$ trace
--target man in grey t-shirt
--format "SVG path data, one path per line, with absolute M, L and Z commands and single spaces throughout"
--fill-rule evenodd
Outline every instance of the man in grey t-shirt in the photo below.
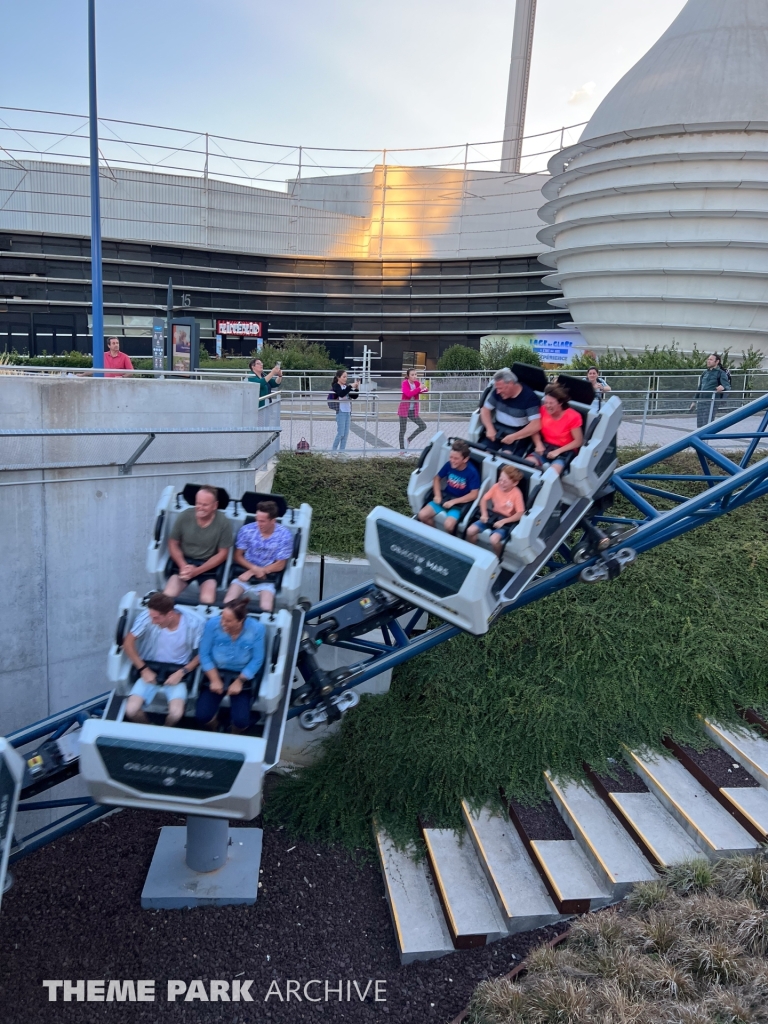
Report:
M 176 598 L 193 580 L 198 582 L 201 603 L 211 604 L 215 602 L 218 582 L 217 571 L 226 560 L 233 539 L 230 521 L 218 508 L 218 493 L 215 487 L 201 486 L 196 495 L 194 508 L 189 508 L 180 513 L 172 527 L 168 543 L 169 554 L 179 571 L 170 577 L 163 593 Z

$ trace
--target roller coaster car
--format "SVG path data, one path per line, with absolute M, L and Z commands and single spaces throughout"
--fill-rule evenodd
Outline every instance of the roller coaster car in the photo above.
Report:
M 617 435 L 623 412 L 621 400 L 615 394 L 597 406 L 593 389 L 590 382 L 561 373 L 556 380 L 568 393 L 570 406 L 581 414 L 584 432 L 584 444 L 570 463 L 568 470 L 562 477 L 564 500 L 570 504 L 577 498 L 593 498 L 609 479 L 617 467 Z M 511 368 L 521 383 L 531 387 L 541 398 L 547 383 L 546 373 L 539 368 L 515 362 Z M 483 448 L 485 430 L 480 417 L 480 411 L 493 387 L 491 383 L 483 393 L 478 408 L 472 415 L 466 437 L 471 446 Z M 519 465 L 519 460 L 500 454 L 499 458 L 505 458 Z
M 252 711 L 265 716 L 274 714 L 280 702 L 285 671 L 291 623 L 291 613 L 281 608 L 271 616 L 268 612 L 249 616 L 262 622 L 266 630 L 266 643 L 265 660 L 261 671 L 254 684 Z M 115 637 L 109 652 L 107 670 L 108 680 L 115 692 L 115 697 L 107 706 L 105 718 L 122 718 L 124 701 L 136 679 L 135 670 L 123 650 L 124 639 L 145 603 L 136 592 L 129 592 L 120 601 Z M 198 618 L 201 625 L 220 614 L 219 609 L 212 607 L 203 611 L 201 606 L 195 609 L 187 606 L 177 606 L 181 614 Z M 198 667 L 189 690 L 186 714 L 192 715 L 202 679 L 202 670 Z M 158 695 L 148 710 L 150 714 L 164 715 L 167 710 L 165 699 Z M 225 697 L 222 703 L 226 708 L 229 699 Z
M 218 506 L 232 522 L 234 539 L 241 527 L 255 521 L 256 507 L 260 501 L 270 500 L 278 505 L 280 523 L 291 530 L 294 540 L 292 556 L 284 570 L 275 575 L 276 595 L 276 608 L 293 608 L 300 597 L 301 583 L 309 538 L 312 513 L 311 505 L 304 503 L 297 509 L 288 509 L 286 501 L 281 495 L 251 492 L 245 492 L 240 499 L 231 499 L 223 488 L 218 488 Z M 178 494 L 172 484 L 165 488 L 156 506 L 153 533 L 148 545 L 146 566 L 155 588 L 161 591 L 176 568 L 168 555 L 168 539 L 175 520 L 182 511 L 193 506 L 200 485 L 188 483 Z M 231 580 L 244 571 L 233 562 L 234 546 L 217 572 L 217 602 L 221 603 Z M 197 605 L 199 598 L 199 588 L 193 581 L 177 599 L 179 605 Z M 253 602 L 252 610 L 259 610 Z
M 452 537 L 441 530 L 446 515 L 439 513 L 435 518 L 437 530 L 384 508 L 374 509 L 369 515 L 366 528 L 366 553 L 373 568 L 377 585 L 473 633 L 483 633 L 503 606 L 513 603 L 577 526 L 582 522 L 616 467 L 616 436 L 622 413 L 619 397 L 610 398 L 596 413 L 592 408 L 595 393 L 588 382 L 562 375 L 557 380 L 568 392 L 571 406 L 582 414 L 585 442 L 561 477 L 551 467 L 541 471 L 519 457 L 486 450 L 479 409 L 473 415 L 468 432 L 472 460 L 481 479 L 477 499 L 467 506 Z M 513 462 L 524 476 L 520 484 L 525 500 L 525 514 L 512 530 L 499 562 L 489 550 L 491 534 L 483 532 L 473 546 L 463 539 L 468 526 L 480 516 L 480 499 L 497 480 L 503 464 Z M 441 432 L 432 439 L 410 479 L 407 494 L 414 516 L 432 499 L 434 479 L 449 457 L 451 439 Z M 537 368 L 514 363 L 513 370 L 520 380 L 541 394 L 547 382 L 544 372 Z M 481 409 L 490 387 L 481 398 Z

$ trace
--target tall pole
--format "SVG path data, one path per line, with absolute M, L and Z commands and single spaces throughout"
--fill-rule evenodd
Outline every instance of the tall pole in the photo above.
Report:
M 505 173 L 519 173 L 522 154 L 522 142 L 524 130 L 533 43 L 536 8 L 537 0 L 516 0 L 512 48 L 501 162 L 501 171 Z
M 90 145 L 91 238 L 92 314 L 92 348 L 94 369 L 102 369 L 104 365 L 104 344 L 102 256 L 99 180 L 99 157 L 96 65 L 95 0 L 88 0 L 89 91 Z
M 166 310 L 167 308 L 166 325 L 166 367 L 169 371 L 173 369 L 173 359 L 171 329 L 171 323 L 173 315 L 173 286 L 172 277 L 169 277 L 168 282 Z

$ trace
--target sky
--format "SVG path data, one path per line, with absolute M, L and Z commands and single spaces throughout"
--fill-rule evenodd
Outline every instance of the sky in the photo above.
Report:
M 502 138 L 515 0 L 272 0 L 97 0 L 99 115 L 293 145 L 343 147 L 412 147 L 496 140 Z M 526 135 L 586 121 L 607 92 L 664 31 L 685 4 L 681 0 L 538 0 Z M 3 30 L 0 40 L 0 105 L 87 113 L 87 0 L 0 0 Z

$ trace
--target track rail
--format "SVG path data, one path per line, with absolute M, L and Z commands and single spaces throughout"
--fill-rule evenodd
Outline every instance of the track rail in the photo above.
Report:
M 577 583 L 586 568 L 609 560 L 629 538 L 636 553 L 645 552 L 768 494 L 768 461 L 759 450 L 760 442 L 768 442 L 768 395 L 763 395 L 748 405 L 620 468 L 611 479 L 613 491 L 631 504 L 638 514 L 633 516 L 608 515 L 599 505 L 588 515 L 588 527 L 617 529 L 621 532 L 612 545 L 598 557 L 576 562 L 573 557 L 584 538 L 562 543 L 540 574 L 514 600 L 498 605 L 497 618 Z M 290 719 L 324 704 L 329 721 L 340 716 L 333 700 L 345 691 L 403 663 L 461 633 L 460 628 L 445 623 L 419 632 L 417 627 L 425 612 L 383 592 L 371 581 L 308 608 L 299 635 L 292 629 L 305 685 L 293 691 L 293 706 L 280 712 Z M 67 812 L 51 823 L 16 840 L 11 855 L 11 862 L 105 814 L 113 809 L 96 805 L 88 796 L 35 802 L 29 798 L 77 773 L 76 761 L 25 776 L 19 812 L 58 809 Z M 13 747 L 27 747 L 43 739 L 37 749 L 51 751 L 51 745 L 87 718 L 102 713 L 110 694 L 103 694 L 8 735 Z M 314 654 L 321 644 L 358 652 L 364 659 L 328 673 L 319 669 Z M 664 463 L 687 450 L 696 454 L 701 473 L 673 473 L 664 470 Z M 680 494 L 679 484 L 702 486 L 696 495 Z M 730 444 L 743 447 L 736 460 L 723 454 Z M 382 642 L 364 639 L 362 635 L 381 628 Z M 745 429 L 745 422 L 759 416 L 757 429 Z M 671 507 L 658 508 L 651 499 Z

